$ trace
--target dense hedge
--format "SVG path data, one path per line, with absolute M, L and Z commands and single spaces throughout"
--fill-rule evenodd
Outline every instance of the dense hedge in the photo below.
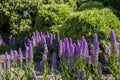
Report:
M 68 17 L 68 19 L 63 23 L 64 24 L 57 27 L 52 27 L 51 31 L 52 29 L 52 31 L 56 31 L 60 32 L 61 36 L 64 37 L 70 37 L 74 39 L 77 39 L 84 35 L 86 37 L 87 37 L 88 42 L 89 41 L 92 41 L 93 35 L 95 33 L 97 33 L 99 37 L 100 40 L 104 40 L 102 39 L 106 40 L 108 39 L 110 30 L 113 29 L 115 30 L 117 37 L 118 38 L 120 38 L 120 30 L 119 32 L 120 26 L 120 22 L 119 20 L 113 13 L 110 9 L 104 8 L 105 9 L 97 10 L 99 9 L 85 10 L 81 12 L 75 13 Z
M 55 25 L 58 25 L 64 22 L 64 21 L 70 14 L 73 10 L 72 11 L 72 7 L 71 9 L 68 5 L 58 4 L 49 4 L 51 5 L 46 5 L 42 6 L 42 7 L 39 12 L 38 16 L 36 18 L 36 22 L 34 28 L 35 30 L 39 30 L 45 32 L 50 29 L 48 28 Z
M 3 33 L 4 32 L 15 34 L 21 33 L 27 31 L 29 31 L 34 24 L 36 15 L 40 6 L 41 6 L 41 4 L 40 0 L 1 0 L 0 5 L 0 29 Z

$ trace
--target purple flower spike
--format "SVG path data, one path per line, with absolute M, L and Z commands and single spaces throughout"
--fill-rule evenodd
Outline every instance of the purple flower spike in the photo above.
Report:
M 10 35 L 9 38 L 9 44 L 11 45 L 15 45 L 15 39 L 13 35 Z
M 80 44 L 82 45 L 83 44 L 83 40 L 86 38 L 83 36 L 82 37 L 80 40 Z
M 14 59 L 17 60 L 18 60 L 18 52 L 15 50 L 13 51 L 14 55 Z
M 44 44 L 44 53 L 48 54 L 46 53 L 48 53 L 48 49 L 47 44 Z
M 36 42 L 35 37 L 32 36 L 32 43 L 35 47 L 36 46 Z
M 102 74 L 102 64 L 100 63 L 98 63 L 98 73 L 101 74 Z
M 9 57 L 8 52 L 5 52 L 5 62 L 6 68 L 10 68 L 10 64 L 11 66 L 10 61 Z
M 110 34 L 111 46 L 111 47 L 115 49 L 117 47 L 116 36 L 114 30 L 111 30 Z
M 33 72 L 32 76 L 34 80 L 38 80 L 35 72 Z
M 10 52 L 11 59 L 13 60 L 14 58 L 14 54 L 12 49 Z
M 78 47 L 79 45 L 80 47 L 80 41 L 78 39 L 76 43 Z
M 94 40 L 93 43 L 94 47 L 95 59 L 97 61 L 98 61 L 99 51 L 99 43 L 97 34 L 95 32 L 94 36 Z
M 55 71 L 56 59 L 56 52 L 53 52 L 52 59 L 51 71 Z
M 77 76 L 80 77 L 81 75 L 81 71 L 79 70 L 77 70 Z
M 95 32 L 94 37 L 94 42 L 93 40 L 94 49 L 97 56 L 99 52 L 99 43 L 97 34 Z
M 19 48 L 18 51 L 20 59 L 21 61 L 23 58 L 23 56 L 21 48 Z
M 89 65 L 92 64 L 92 60 L 91 56 L 88 56 L 88 63 Z
M 63 52 L 62 47 L 62 40 L 60 40 L 59 43 L 59 55 L 62 55 L 62 50 Z
M 74 46 L 74 55 L 76 56 L 80 56 L 78 52 L 78 49 L 75 43 L 73 44 Z
M 53 38 L 51 33 L 49 34 L 50 36 L 50 44 L 52 47 L 53 42 Z
M 95 58 L 95 54 L 94 45 L 92 45 L 91 54 L 92 60 L 93 62 Z
M 70 47 L 73 43 L 73 42 L 71 38 L 70 39 Z
M 82 57 L 84 58 L 88 57 L 88 45 L 86 40 L 84 38 L 83 42 L 82 51 Z
M 65 43 L 63 41 L 62 46 L 62 53 L 65 54 Z
M 63 62 L 66 58 L 65 47 L 65 43 L 63 41 L 62 46 L 62 56 Z
M 26 44 L 27 46 L 28 41 L 28 37 L 24 37 L 23 41 L 25 45 Z
M 9 58 L 8 52 L 5 52 L 5 59 L 8 60 Z
M 106 45 L 104 45 L 104 49 L 106 53 L 110 53 L 111 52 L 109 47 Z
M 43 61 L 45 62 L 47 59 L 47 54 L 45 53 L 43 53 L 42 58 Z
M 104 55 L 104 59 L 107 63 L 108 59 L 107 55 Z
M 70 54 L 69 42 L 68 38 L 66 38 L 64 39 L 65 47 L 65 52 L 66 54 Z
M 29 48 L 29 57 L 32 61 L 33 57 L 33 50 L 32 43 L 30 43 Z
M 71 72 L 72 68 L 72 60 L 69 60 L 68 63 L 68 68 Z
M 58 43 L 60 39 L 60 37 L 58 32 L 55 32 L 55 39 Z
M 25 48 L 25 52 L 26 62 L 29 62 L 29 48 L 26 44 Z
M 83 78 L 85 78 L 85 74 L 83 70 L 82 71 L 78 70 L 77 72 L 77 76 Z
M 73 57 L 74 55 L 74 51 L 75 53 L 74 46 L 75 45 L 71 45 L 70 48 L 70 52 Z
M 84 78 L 85 76 L 85 74 L 83 70 L 81 72 L 81 77 Z

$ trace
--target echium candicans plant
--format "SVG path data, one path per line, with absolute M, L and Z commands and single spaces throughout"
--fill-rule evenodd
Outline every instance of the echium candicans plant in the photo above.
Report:
M 58 43 L 60 39 L 59 33 L 57 32 L 55 32 L 55 41 Z
M 44 46 L 43 59 L 44 69 L 43 80 L 47 80 L 48 78 L 47 79 L 48 71 L 48 64 L 47 60 L 48 52 L 48 48 L 46 43 L 46 39 L 44 37 Z
M 84 73 L 86 76 L 83 77 L 80 77 L 81 79 L 88 79 L 90 74 L 89 72 L 89 66 L 87 67 L 86 65 L 88 65 L 88 58 L 89 58 L 89 63 L 91 63 L 91 58 L 89 58 L 89 51 L 88 52 L 89 48 L 88 48 L 88 44 L 84 36 L 82 36 L 81 40 L 79 41 L 79 43 L 76 44 L 78 45 L 77 54 L 79 54 L 80 57 L 79 57 L 76 59 L 76 63 L 75 64 L 78 65 L 79 67 L 76 68 L 81 71 L 82 73 Z M 86 68 L 88 71 L 85 71 Z M 80 50 L 80 51 L 79 51 Z M 89 64 L 90 65 L 90 64 Z M 74 66 L 75 67 L 75 66 Z
M 24 64 L 24 69 L 25 67 L 24 72 L 24 76 L 25 76 L 27 80 L 33 80 L 32 74 L 34 70 L 33 56 L 33 46 L 31 40 L 28 40 L 26 45 L 25 43 L 25 54 L 26 64 Z M 19 54 L 20 60 L 23 56 L 22 55 L 22 52 L 20 48 L 19 49 Z M 23 61 L 22 60 L 22 62 L 23 62 Z
M 5 52 L 5 63 L 6 69 L 10 68 L 11 66 L 10 67 L 11 64 L 10 59 L 8 53 L 9 52 Z
M 62 51 L 63 53 L 62 48 L 63 48 L 62 45 L 62 40 L 60 40 L 59 43 L 59 55 L 62 56 Z
M 87 79 L 86 78 L 85 71 L 83 70 L 77 70 L 77 80 L 89 80 Z
M 91 58 L 92 65 L 91 63 L 91 68 L 93 72 L 92 76 L 93 80 L 96 79 L 101 80 L 101 75 L 103 74 L 99 74 L 99 72 L 100 68 L 99 70 L 98 68 L 99 64 L 101 66 L 99 63 L 99 45 L 98 36 L 95 32 L 94 37 L 93 43 L 91 49 L 91 56 L 90 54 Z M 102 67 L 101 69 L 102 70 Z
M 15 45 L 15 37 L 12 35 L 10 35 L 9 38 L 9 44 L 11 45 Z
M 111 30 L 110 34 L 111 46 L 112 49 L 116 49 L 117 48 L 117 44 L 116 37 L 114 30 Z
M 21 68 L 22 68 L 23 62 L 23 56 L 22 49 L 20 47 L 18 50 L 19 55 L 20 67 Z
M 118 64 L 119 62 L 119 49 L 118 49 L 116 36 L 114 30 L 111 30 L 110 33 L 110 41 L 111 45 L 110 50 L 110 54 L 109 55 L 105 55 L 103 56 L 106 62 L 107 59 L 107 62 L 106 64 L 108 65 L 105 66 L 107 70 L 108 69 L 111 74 L 112 74 L 115 79 L 116 80 L 118 80 L 120 77 L 118 79 L 118 76 L 120 72 L 120 70 L 118 69 L 120 69 Z M 109 48 L 107 47 L 103 49 L 105 49 L 105 51 L 109 51 Z M 110 64 L 107 64 L 108 63 Z
M 102 80 L 102 63 L 98 62 L 97 67 L 96 66 L 92 66 L 92 68 L 94 71 L 94 73 L 91 73 L 92 79 L 95 80 Z M 93 64 L 94 64 L 94 63 L 93 62 Z
M 110 48 L 108 47 L 110 46 L 104 45 L 104 48 L 103 46 L 105 53 L 110 54 L 111 52 Z
M 70 40 L 67 38 L 65 38 L 63 44 L 61 40 L 60 39 L 59 45 L 60 43 L 59 48 L 60 49 L 59 52 L 62 52 L 61 60 L 60 65 L 62 72 L 62 79 L 70 79 L 75 80 L 76 78 L 76 70 L 83 70 L 87 69 L 85 68 L 87 63 L 85 62 L 87 62 L 88 52 L 88 46 L 87 42 L 83 36 L 82 39 L 79 41 L 78 39 L 76 43 L 73 43 L 71 39 Z M 87 71 L 83 72 L 86 73 L 86 72 Z M 87 78 L 86 76 L 85 78 Z
M 51 67 L 52 75 L 53 75 L 55 80 L 56 80 L 56 70 L 57 70 L 56 66 L 57 60 L 56 61 L 57 57 L 57 56 L 56 52 L 53 52 L 52 57 L 52 62 Z
M 11 80 L 12 79 L 11 75 L 12 77 L 11 72 L 11 62 L 9 57 L 8 52 L 5 52 L 5 62 L 3 64 L 3 72 L 2 79 L 5 80 Z
M 93 42 L 95 55 L 95 59 L 98 63 L 99 51 L 99 45 L 98 36 L 95 32 L 94 37 L 94 38 Z

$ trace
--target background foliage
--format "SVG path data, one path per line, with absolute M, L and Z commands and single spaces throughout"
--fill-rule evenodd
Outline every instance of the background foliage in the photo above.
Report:
M 103 8 L 105 9 L 97 10 L 99 9 L 85 10 L 81 12 L 75 13 L 68 17 L 64 23 L 62 24 L 64 25 L 59 25 L 59 27 L 58 28 L 52 27 L 51 30 L 54 31 L 58 31 L 61 35 L 62 37 L 66 37 L 73 38 L 75 40 L 79 38 L 84 35 L 90 43 L 91 40 L 92 42 L 93 34 L 96 33 L 97 33 L 99 37 L 100 40 L 108 40 L 109 38 L 108 39 L 109 35 L 109 31 L 112 29 L 114 29 L 116 32 L 117 37 L 120 38 L 120 34 L 119 36 L 120 32 L 118 31 L 120 28 L 120 23 L 119 19 L 115 16 L 111 10 L 107 8 Z
M 41 6 L 41 4 L 40 0 L 2 0 L 0 4 L 0 9 L 1 7 L 0 12 L 1 12 L 0 19 L 0 30 L 4 32 L 15 34 L 21 33 L 27 31 L 29 31 L 34 24 L 36 15 L 40 6 Z
M 21 41 L 21 38 L 27 36 L 29 37 L 33 31 L 37 30 L 40 31 L 44 32 L 51 31 L 59 31 L 60 33 L 62 38 L 64 38 L 66 36 L 71 37 L 75 39 L 80 36 L 85 35 L 88 39 L 90 41 L 92 35 L 93 37 L 93 33 L 97 32 L 99 37 L 102 39 L 108 40 L 108 33 L 111 28 L 115 29 L 115 31 L 117 34 L 117 38 L 119 39 L 119 29 L 120 9 L 120 0 L 0 0 L 0 35 L 3 36 L 4 40 L 7 41 L 8 39 L 7 35 L 8 37 L 12 32 L 16 38 L 16 44 L 20 46 L 23 46 L 20 44 L 24 41 Z M 97 8 L 98 9 L 93 9 L 93 8 Z M 105 8 L 107 9 L 102 9 Z
M 67 5 L 66 5 L 58 4 L 60 5 L 56 4 L 49 4 L 51 5 L 46 5 L 42 6 L 42 7 L 39 11 L 38 16 L 36 18 L 36 22 L 34 28 L 35 30 L 39 30 L 45 32 L 49 30 L 49 27 L 51 27 L 55 25 L 58 25 L 64 22 L 65 19 L 69 16 L 72 11 L 72 9 Z

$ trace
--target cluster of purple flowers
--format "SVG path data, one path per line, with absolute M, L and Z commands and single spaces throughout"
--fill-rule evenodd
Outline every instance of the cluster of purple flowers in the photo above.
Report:
M 15 61 L 20 60 L 21 62 L 24 56 L 25 58 L 27 63 L 29 64 L 33 61 L 34 49 L 33 51 L 34 46 L 36 48 L 43 47 L 43 50 L 40 50 L 44 53 L 42 55 L 43 61 L 47 61 L 47 57 L 49 52 L 49 48 L 47 47 L 51 46 L 53 48 L 52 60 L 51 69 L 53 71 L 55 71 L 57 59 L 57 53 L 54 49 L 56 49 L 57 46 L 58 48 L 59 56 L 61 56 L 63 62 L 67 60 L 69 70 L 71 71 L 72 69 L 73 63 L 72 59 L 86 59 L 88 65 L 90 65 L 94 62 L 98 62 L 98 70 L 99 74 L 102 74 L 102 65 L 103 64 L 99 63 L 99 44 L 98 37 L 96 33 L 94 34 L 94 38 L 93 43 L 91 47 L 91 51 L 89 47 L 88 48 L 88 43 L 84 36 L 82 36 L 82 38 L 77 40 L 76 42 L 72 42 L 74 41 L 70 38 L 65 38 L 64 40 L 60 40 L 60 37 L 58 33 L 56 31 L 55 35 L 53 35 L 50 33 L 48 31 L 46 35 L 41 32 L 35 31 L 37 32 L 33 32 L 33 36 L 32 36 L 31 40 L 26 37 L 24 41 L 25 48 L 24 53 L 20 47 L 18 50 L 12 50 L 10 51 L 10 55 L 9 57 L 8 52 L 5 52 L 5 62 L 3 63 L 3 67 L 6 66 L 6 68 L 10 68 L 12 65 L 12 60 Z M 117 43 L 115 34 L 113 30 L 111 30 L 110 34 L 111 44 L 111 48 L 116 49 L 117 49 Z M 10 35 L 9 38 L 9 44 L 14 45 L 15 45 L 15 39 L 13 35 Z M 84 77 L 85 75 L 84 71 L 78 70 L 77 72 L 77 76 L 80 77 Z M 111 49 L 106 45 L 104 45 L 104 49 L 105 53 L 111 53 Z M 107 61 L 109 60 L 106 54 L 103 56 L 105 61 Z M 3 39 L 0 35 L 0 44 L 4 43 L 3 42 Z M 119 49 L 119 57 L 118 59 L 120 65 L 120 47 Z M 36 80 L 35 78 L 36 74 L 34 73 L 33 72 L 33 76 L 35 80 Z
M 15 37 L 12 35 L 10 35 L 9 38 L 9 44 L 11 45 L 15 45 Z
M 22 61 L 23 57 L 23 54 L 21 48 L 19 48 L 17 52 L 17 50 L 12 50 L 9 52 L 6 51 L 5 54 L 5 62 L 3 62 L 4 66 L 3 68 L 7 67 L 6 68 L 6 69 L 9 68 L 11 68 L 13 64 L 11 64 L 18 61 L 18 60 Z
M 63 59 L 67 59 L 67 57 L 71 56 L 77 58 L 75 57 L 87 59 L 88 57 L 88 62 L 90 65 L 92 61 L 97 60 L 98 60 L 99 48 L 99 44 L 97 34 L 95 34 L 94 37 L 94 41 L 92 46 L 91 53 L 89 53 L 88 43 L 87 42 L 84 36 L 79 40 L 78 39 L 76 43 L 73 43 L 72 39 L 68 40 L 70 39 L 67 38 L 66 37 L 62 43 L 62 40 L 60 40 L 59 45 L 59 52 L 61 56 L 62 54 Z

